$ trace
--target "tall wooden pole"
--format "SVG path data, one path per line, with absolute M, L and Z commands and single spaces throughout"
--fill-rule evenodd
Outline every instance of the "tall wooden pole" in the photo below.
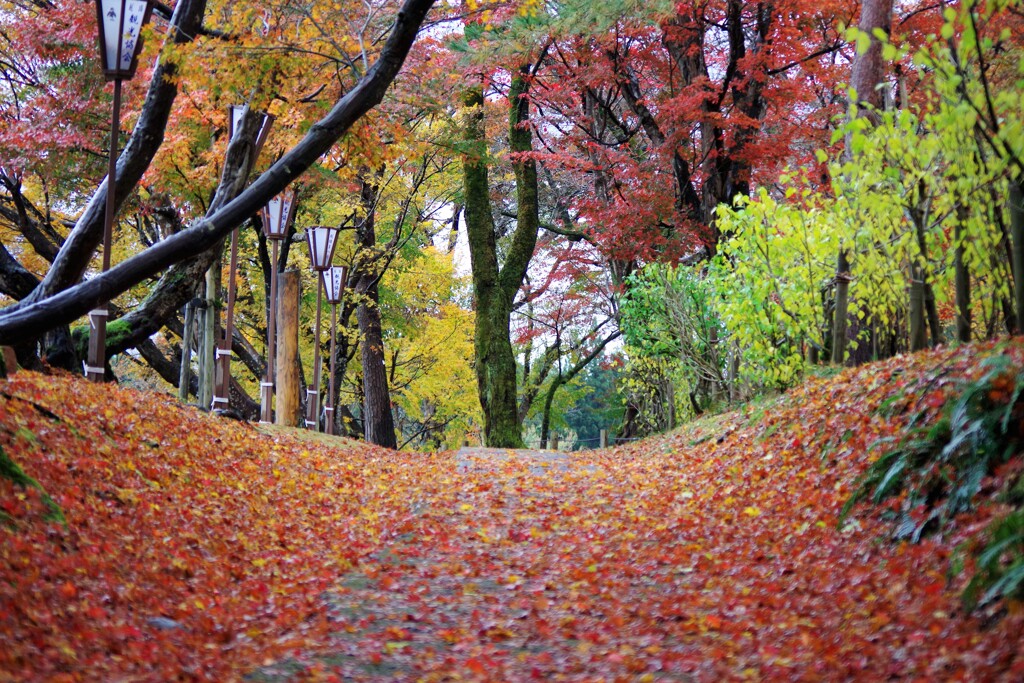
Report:
M 319 405 L 321 373 L 320 368 L 320 341 L 322 298 L 323 289 L 322 284 L 322 278 L 318 272 L 316 277 L 317 283 L 317 296 L 315 330 L 314 348 L 313 381 L 307 393 L 305 426 L 313 431 L 319 431 Z
M 196 306 L 194 302 L 189 302 L 186 307 L 181 349 L 181 364 L 179 370 L 179 399 L 184 402 L 188 400 L 191 380 L 191 353 L 196 313 Z
M 236 275 L 238 255 L 238 228 L 231 232 L 231 240 L 228 285 L 228 292 L 225 321 L 222 331 L 223 335 L 216 351 L 216 378 L 212 408 L 228 409 L 229 405 L 230 393 L 230 362 L 233 331 L 233 317 L 236 292 Z
M 268 423 L 273 422 L 273 398 L 275 382 L 276 348 L 276 323 L 278 303 L 278 282 L 277 273 L 279 253 L 279 241 L 273 238 L 272 243 L 270 298 L 267 316 L 268 329 L 267 360 L 266 372 L 261 385 L 261 422 Z
M 326 433 L 330 435 L 335 435 L 335 418 L 334 414 L 335 408 L 334 404 L 335 388 L 336 356 L 337 314 L 337 304 L 332 304 L 331 338 L 330 353 L 330 364 L 329 387 L 328 397 L 326 402 L 327 406 L 325 410 L 326 416 Z
M 300 407 L 299 394 L 300 381 L 298 340 L 300 279 L 298 270 L 290 270 L 280 274 L 278 282 L 277 329 L 278 333 L 276 348 L 276 408 L 275 423 L 281 425 L 294 426 L 298 424 Z
M 116 203 L 115 199 L 116 176 L 117 142 L 119 134 L 122 82 L 120 78 L 114 78 L 113 110 L 110 137 L 107 184 L 102 252 L 102 272 L 109 270 L 111 260 L 112 230 L 115 215 Z M 103 382 L 106 374 L 106 330 L 109 305 L 105 304 L 89 312 L 90 330 L 87 362 L 85 366 L 85 376 L 93 382 Z M 117 53 L 120 60 L 120 46 Z

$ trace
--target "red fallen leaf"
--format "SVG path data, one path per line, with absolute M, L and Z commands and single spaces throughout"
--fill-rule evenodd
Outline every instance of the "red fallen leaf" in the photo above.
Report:
M 724 621 L 717 615 L 710 614 L 705 616 L 705 622 L 708 627 L 714 629 L 720 629 Z
M 477 674 L 485 674 L 487 671 L 485 664 L 475 657 L 470 657 L 464 664 L 466 669 Z
M 68 599 L 73 598 L 77 596 L 77 590 L 75 586 L 69 580 L 60 586 L 59 591 L 62 596 Z

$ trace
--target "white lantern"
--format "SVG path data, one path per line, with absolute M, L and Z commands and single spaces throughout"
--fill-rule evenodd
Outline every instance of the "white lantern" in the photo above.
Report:
M 263 226 L 266 237 L 273 240 L 282 240 L 286 238 L 290 226 L 294 218 L 296 203 L 294 190 L 287 190 L 271 200 L 262 210 Z
M 335 305 L 341 303 L 342 295 L 346 284 L 348 267 L 344 266 L 333 266 L 321 272 L 322 273 L 324 288 L 328 303 Z
M 96 0 L 102 69 L 107 80 L 131 79 L 134 74 L 137 64 L 137 58 L 142 46 L 141 34 L 142 28 L 149 20 L 153 7 L 149 0 Z
M 331 226 L 312 226 L 306 230 L 307 243 L 313 268 L 318 271 L 323 271 L 330 267 L 337 239 L 338 228 Z

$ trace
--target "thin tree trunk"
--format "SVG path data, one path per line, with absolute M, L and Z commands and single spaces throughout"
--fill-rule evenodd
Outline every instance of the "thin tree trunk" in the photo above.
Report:
M 1016 311 L 1016 334 L 1024 333 L 1024 189 L 1019 181 L 1010 183 L 1010 207 L 1013 275 L 1014 281 L 1014 304 Z
M 931 340 L 931 344 L 933 347 L 941 345 L 945 342 L 939 317 L 934 293 L 934 289 L 930 281 L 926 277 L 925 272 L 922 268 L 922 274 L 925 279 L 923 283 L 925 309 Z
M 910 273 L 911 277 L 910 287 L 909 320 L 910 351 L 918 351 L 924 349 L 927 345 L 927 335 L 925 325 L 925 295 L 924 284 L 920 267 L 912 265 Z
M 954 238 L 956 245 L 954 257 L 955 301 L 957 312 L 956 322 L 957 336 L 958 340 L 963 343 L 968 343 L 971 339 L 972 314 L 970 308 L 970 273 L 964 261 L 963 236 L 963 230 L 959 221 L 955 228 Z
M 194 325 L 196 314 L 196 305 L 190 301 L 186 306 L 185 318 L 181 346 L 181 358 L 179 374 L 179 399 L 187 402 L 189 395 L 190 378 L 191 372 L 192 340 L 194 330 Z
M 849 266 L 845 249 L 841 249 L 838 255 L 836 279 L 836 297 L 833 326 L 832 364 L 844 364 L 845 356 L 847 337 L 847 321 L 849 302 L 849 285 L 850 281 Z

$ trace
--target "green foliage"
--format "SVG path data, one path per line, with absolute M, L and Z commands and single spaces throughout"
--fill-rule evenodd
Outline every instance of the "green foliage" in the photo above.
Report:
M 754 386 L 781 388 L 792 386 L 801 378 L 804 368 L 805 347 L 824 349 L 828 330 L 828 312 L 822 294 L 834 272 L 834 258 L 839 246 L 842 232 L 836 229 L 836 205 L 812 196 L 809 188 L 798 191 L 791 187 L 786 193 L 787 201 L 777 200 L 764 188 L 752 199 L 738 197 L 734 208 L 718 207 L 719 229 L 733 236 L 722 245 L 722 253 L 713 266 L 713 278 L 719 291 L 721 316 L 724 325 L 742 350 L 743 361 L 740 372 Z
M 726 376 L 727 339 L 717 311 L 716 292 L 711 281 L 697 270 L 683 266 L 675 267 L 662 264 L 652 264 L 632 275 L 621 308 L 621 326 L 627 342 L 627 365 L 621 388 L 631 396 L 630 402 L 636 407 L 645 406 L 639 417 L 645 433 L 674 426 L 675 416 L 685 416 L 703 411 L 723 393 L 728 394 Z
M 600 441 L 600 430 L 607 429 L 611 434 L 621 424 L 623 408 L 615 393 L 615 382 L 619 374 L 618 369 L 595 361 L 581 372 L 579 381 L 586 390 L 566 411 L 564 418 L 568 428 L 575 432 L 578 444 L 583 448 L 596 448 Z
M 976 572 L 967 586 L 962 597 L 965 608 L 969 611 L 997 600 L 1011 597 L 1024 598 L 1024 510 L 1018 510 L 992 524 L 987 533 L 988 542 L 976 559 Z

